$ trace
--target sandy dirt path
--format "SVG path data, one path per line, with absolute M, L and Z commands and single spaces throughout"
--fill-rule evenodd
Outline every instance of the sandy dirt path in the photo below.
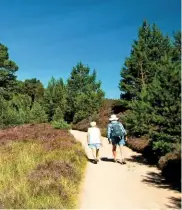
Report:
M 80 198 L 80 209 L 151 209 L 159 209 L 163 210 L 170 209 L 179 209 L 181 195 L 180 193 L 169 188 L 160 175 L 160 171 L 155 167 L 151 167 L 144 163 L 141 155 L 125 147 L 125 156 L 127 159 L 127 165 L 121 165 L 121 164 L 112 162 L 112 156 L 111 145 L 109 145 L 107 139 L 103 137 L 104 141 L 104 144 L 100 152 L 100 156 L 101 160 L 98 164 L 94 164 L 91 162 L 89 162 L 87 168 Z M 84 148 L 89 159 L 92 159 L 93 157 L 91 152 L 87 145 L 86 137 L 86 133 L 72 130 L 71 132 L 77 140 L 81 142 Z M 118 158 L 120 158 L 120 154 L 118 150 Z

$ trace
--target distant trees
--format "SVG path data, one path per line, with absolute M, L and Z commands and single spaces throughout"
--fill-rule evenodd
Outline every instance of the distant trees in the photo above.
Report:
M 69 127 L 64 121 L 64 120 L 75 123 L 81 120 L 99 110 L 104 94 L 104 93 L 101 89 L 101 82 L 96 82 L 96 71 L 90 74 L 90 69 L 79 62 L 72 70 L 71 75 L 66 84 L 62 78 L 56 79 L 52 77 L 49 82 L 47 88 L 44 88 L 41 82 L 35 78 L 27 79 L 24 81 L 20 81 L 16 79 L 16 71 L 19 69 L 15 62 L 11 61 L 8 54 L 8 48 L 0 43 L 0 127 L 4 127 L 14 125 L 26 123 L 40 123 L 49 121 L 55 121 L 54 125 L 61 128 L 65 127 Z
M 27 96 L 31 97 L 31 106 L 32 106 L 34 102 L 39 102 L 39 103 L 43 101 L 44 95 L 44 88 L 41 82 L 35 78 L 31 79 L 26 79 L 23 84 L 23 93 L 29 95 Z

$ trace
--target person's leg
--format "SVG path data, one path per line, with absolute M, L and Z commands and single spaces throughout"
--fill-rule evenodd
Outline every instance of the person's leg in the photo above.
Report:
M 94 153 L 94 148 L 92 147 L 91 149 L 92 151 L 93 158 L 95 161 L 96 157 Z
M 120 152 L 121 156 L 121 161 L 125 160 L 124 159 L 123 149 L 123 145 L 119 145 Z
M 99 148 L 96 148 L 96 158 L 98 162 L 99 160 Z
M 116 160 L 116 144 L 113 144 L 112 149 L 114 160 L 115 162 Z
M 119 145 L 121 156 L 121 161 L 122 163 L 126 163 L 125 160 L 124 151 L 123 147 L 125 147 L 121 144 L 122 145 Z

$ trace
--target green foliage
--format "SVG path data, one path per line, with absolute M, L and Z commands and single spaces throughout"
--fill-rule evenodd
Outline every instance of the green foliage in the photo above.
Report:
M 2 128 L 10 125 L 16 125 L 20 123 L 20 121 L 17 110 L 13 107 L 12 107 L 11 103 L 10 103 L 4 99 L 2 97 L 0 101 L 1 112 L 0 119 L 1 117 L 0 122 L 1 120 L 1 126 Z
M 61 78 L 57 80 L 56 79 L 52 77 L 48 84 L 48 86 L 46 90 L 45 89 L 44 104 L 46 112 L 48 115 L 48 119 L 49 121 L 53 120 L 53 116 L 56 115 L 54 116 L 58 115 L 56 112 L 59 112 L 59 114 L 60 115 L 61 111 L 62 113 L 61 119 L 64 115 L 66 110 L 67 104 L 67 99 L 66 101 L 67 94 L 67 90 L 65 85 L 62 79 Z M 60 116 L 59 116 L 57 117 L 59 118 Z M 57 110 L 58 109 L 60 110 Z
M 29 122 L 30 114 L 31 99 L 28 95 L 18 94 L 14 95 L 16 94 L 14 94 L 11 101 L 10 102 L 15 109 L 17 110 L 19 117 L 21 120 L 20 119 L 20 124 L 28 123 Z
M 169 142 L 167 142 L 164 140 L 159 140 L 161 141 L 157 140 L 159 141 L 153 142 L 153 150 L 162 156 L 170 152 L 172 152 L 172 151 L 174 148 L 173 144 Z
M 67 129 L 67 130 L 71 129 L 71 127 L 68 123 L 67 125 L 67 121 L 66 123 L 63 119 L 60 119 L 56 121 L 52 121 L 51 123 L 53 127 L 53 128 L 58 129 Z
M 34 102 L 33 106 L 30 112 L 30 122 L 33 123 L 42 123 L 47 122 L 48 118 L 47 120 L 47 116 L 43 108 L 38 102 Z
M 125 102 L 129 102 L 137 98 L 143 87 L 143 86 L 148 84 L 152 81 L 155 74 L 156 69 L 157 65 L 161 63 L 161 58 L 170 51 L 171 47 L 169 38 L 164 36 L 156 26 L 155 24 L 151 27 L 145 20 L 143 24 L 139 31 L 138 36 L 138 40 L 134 42 L 131 52 L 130 57 L 126 59 L 125 64 L 121 72 L 120 89 L 122 93 L 121 95 L 122 99 L 125 99 Z
M 16 80 L 15 72 L 19 69 L 13 61 L 9 60 L 8 48 L 1 44 L 0 45 L 0 95 L 4 97 L 1 100 L 1 112 L 3 112 L 0 117 L 1 123 L 1 127 L 12 125 L 27 123 L 36 123 L 48 121 L 58 121 L 62 119 L 75 123 L 83 119 L 91 116 L 98 111 L 101 106 L 104 97 L 104 93 L 101 89 L 101 82 L 96 82 L 96 70 L 91 75 L 89 67 L 85 67 L 83 64 L 79 63 L 73 69 L 73 70 L 66 86 L 62 79 L 56 79 L 52 77 L 48 84 L 48 87 L 45 89 L 40 81 L 35 78 L 31 79 L 27 79 L 24 81 L 20 81 Z
M 162 35 L 160 31 L 155 25 L 151 26 L 145 22 L 139 30 L 138 40 L 134 42 L 130 57 L 126 59 L 125 66 L 121 73 L 122 78 L 120 84 L 120 88 L 122 92 L 123 105 L 128 109 L 124 119 L 130 134 L 137 137 L 145 135 L 149 137 L 153 150 L 159 157 L 165 155 L 165 154 L 174 150 L 175 145 L 180 143 L 181 139 L 181 131 L 180 127 L 181 119 L 180 98 L 181 94 L 181 88 L 180 77 L 181 65 L 180 60 L 181 50 L 180 33 L 176 33 L 173 42 L 167 37 Z
M 138 94 L 139 99 L 137 100 L 133 100 L 129 105 L 130 110 L 128 110 L 126 115 L 123 116 L 123 120 L 125 121 L 127 129 L 129 130 L 131 136 L 132 135 L 133 135 L 137 137 L 148 134 L 152 128 L 151 127 L 151 111 L 153 111 L 151 106 L 150 106 L 149 102 L 146 102 L 147 93 L 146 92 L 146 88 L 143 88 L 143 89 L 139 95 Z
M 29 95 L 30 98 L 31 96 L 31 106 L 33 105 L 34 101 L 36 101 L 40 103 L 41 102 L 42 102 L 44 94 L 44 88 L 41 82 L 35 78 L 31 79 L 26 79 L 23 84 L 23 93 Z
M 41 105 L 37 102 L 34 102 L 32 109 L 30 109 L 31 103 L 31 99 L 29 96 L 20 94 L 16 95 L 15 94 L 12 96 L 12 100 L 5 100 L 2 96 L 0 99 L 0 127 L 5 127 L 9 126 L 22 124 L 27 123 L 40 123 L 47 122 L 47 116 L 44 110 Z
M 64 113 L 62 109 L 58 106 L 55 111 L 55 113 L 53 117 L 53 121 L 57 121 L 64 118 Z
M 0 99 L 0 113 L 1 113 L 0 117 L 0 121 L 1 127 L 5 127 L 11 125 L 15 125 L 27 123 L 29 122 L 30 108 L 30 98 L 27 96 L 19 94 L 20 95 L 12 95 L 12 100 L 6 101 L 2 96 Z
M 9 97 L 10 91 L 12 91 L 14 86 L 16 77 L 15 74 L 18 69 L 18 65 L 17 67 L 16 63 L 9 59 L 8 48 L 4 45 L 0 43 L 0 95 L 7 98 Z
M 101 89 L 101 81 L 97 82 L 96 79 L 96 71 L 93 71 L 92 75 L 91 73 L 90 75 L 90 69 L 88 66 L 84 66 L 82 63 L 78 63 L 73 69 L 71 73 L 71 75 L 68 81 L 67 87 L 68 91 L 67 99 L 68 103 L 67 114 L 66 112 L 67 117 L 66 120 L 76 123 L 89 116 L 96 111 L 98 111 L 101 106 L 103 100 L 104 94 L 104 93 Z

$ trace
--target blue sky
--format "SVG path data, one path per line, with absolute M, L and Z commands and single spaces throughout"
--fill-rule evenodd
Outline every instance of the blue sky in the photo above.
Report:
M 138 28 L 142 23 L 145 18 L 151 23 L 155 22 L 164 33 L 170 35 L 175 31 L 180 29 L 180 0 L 84 0 L 0 0 L 0 42 L 4 44 L 9 48 L 10 58 L 19 65 L 19 69 L 17 73 L 18 79 L 23 80 L 27 78 L 36 78 L 41 80 L 45 86 L 46 86 L 52 75 L 56 78 L 62 77 L 65 81 L 69 76 L 72 68 L 77 62 L 81 61 L 85 64 L 90 66 L 91 70 L 96 69 L 98 77 L 102 82 L 102 87 L 106 93 L 106 97 L 111 98 L 119 98 L 120 92 L 118 86 L 120 78 L 120 71 L 126 57 L 129 56 L 132 42 L 137 36 Z

